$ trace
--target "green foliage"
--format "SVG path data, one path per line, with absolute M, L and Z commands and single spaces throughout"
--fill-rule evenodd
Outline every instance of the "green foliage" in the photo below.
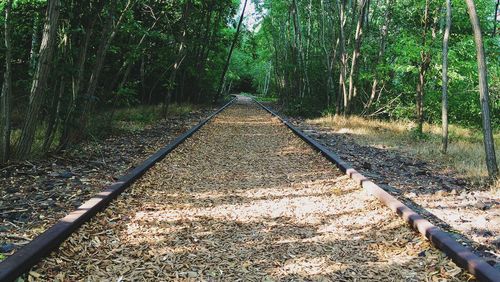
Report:
M 240 4 L 239 0 L 200 1 L 196 0 L 168 1 L 126 0 L 106 1 L 82 0 L 78 1 L 61 1 L 57 26 L 56 43 L 53 48 L 50 74 L 45 91 L 41 110 L 37 115 L 36 136 L 33 146 L 35 152 L 41 148 L 61 148 L 88 138 L 98 138 L 113 131 L 115 122 L 122 122 L 120 111 L 126 108 L 135 109 L 142 106 L 153 107 L 169 101 L 172 114 L 181 115 L 191 110 L 191 106 L 179 106 L 186 103 L 202 103 L 213 100 L 231 40 L 235 31 L 233 19 Z M 12 27 L 13 85 L 12 123 L 13 137 L 11 144 L 16 144 L 23 124 L 27 118 L 30 101 L 30 92 L 36 70 L 46 14 L 48 0 L 14 0 L 10 18 Z M 138 129 L 144 124 L 157 120 L 157 111 L 145 112 L 137 110 L 131 113 L 129 122 L 138 124 Z M 4 77 L 5 45 L 0 43 L 0 77 Z M 5 1 L 0 1 L 0 8 L 0 38 L 3 34 Z M 242 70 L 229 74 L 236 80 L 247 77 L 251 82 L 251 75 L 241 76 L 235 75 Z M 45 139 L 57 144 L 42 145 Z M 94 78 L 98 82 L 93 85 Z
M 112 101 L 113 106 L 122 107 L 126 107 L 136 105 L 139 103 L 137 92 L 132 88 L 129 86 L 125 86 L 125 87 L 118 89 L 114 96 L 114 101 Z
M 328 1 L 297 1 L 302 44 L 307 67 L 302 72 L 297 47 L 298 41 L 292 18 L 293 6 L 290 1 L 257 1 L 259 11 L 265 16 L 256 32 L 246 32 L 231 64 L 231 78 L 240 81 L 251 79 L 254 93 L 261 93 L 269 72 L 270 87 L 267 95 L 277 97 L 285 104 L 288 114 L 311 116 L 336 112 L 335 101 L 339 92 L 339 73 L 340 65 L 338 43 L 338 7 Z M 354 80 L 358 90 L 354 103 L 354 113 L 370 115 L 388 119 L 415 120 L 415 97 L 422 51 L 430 52 L 431 56 L 430 66 L 425 76 L 426 81 L 424 101 L 426 122 L 441 123 L 441 73 L 444 2 L 431 0 L 429 7 L 428 31 L 425 38 L 426 43 L 424 48 L 422 36 L 425 0 L 392 0 L 390 6 L 383 0 L 371 5 L 368 18 L 370 22 L 364 26 L 359 71 Z M 449 123 L 473 127 L 481 127 L 481 113 L 479 100 L 476 55 L 471 26 L 465 3 L 461 0 L 452 0 L 452 28 L 449 46 Z M 494 1 L 475 0 L 482 27 L 487 57 L 493 127 L 500 129 L 500 57 L 500 40 L 491 36 Z M 352 55 L 357 11 L 352 11 L 348 5 L 346 27 L 348 64 Z M 380 59 L 381 31 L 386 11 L 389 16 L 385 53 Z M 378 80 L 377 91 L 380 95 L 368 110 L 364 108 L 370 96 L 374 78 Z M 304 73 L 308 74 L 310 91 L 299 95 L 303 90 Z M 337 56 L 329 75 L 327 60 L 331 60 L 335 50 Z M 333 86 L 328 87 L 330 78 Z M 346 70 L 349 76 L 350 64 Z
M 161 107 L 155 106 L 137 106 L 139 107 L 128 108 L 124 108 L 116 110 L 115 117 L 115 121 L 118 123 L 136 123 L 145 125 L 150 124 L 157 120 L 161 119 Z
M 278 98 L 276 97 L 256 97 L 256 100 L 260 102 L 270 102 L 274 103 L 278 102 Z
M 54 124 L 54 142 L 58 142 L 66 129 L 70 128 L 77 135 L 88 132 L 94 136 L 113 128 L 112 118 L 122 122 L 120 111 L 125 108 L 154 107 L 169 100 L 174 104 L 211 102 L 216 93 L 231 42 L 235 31 L 240 0 L 137 1 L 126 11 L 126 0 L 110 1 L 83 0 L 79 1 L 62 1 L 52 68 L 39 118 L 40 122 L 35 147 L 41 147 L 49 124 Z M 339 46 L 339 8 L 335 1 L 309 1 L 253 0 L 261 21 L 257 29 L 244 28 L 232 57 L 226 82 L 234 92 L 250 92 L 265 100 L 279 99 L 289 114 L 312 116 L 343 111 L 339 83 L 341 65 Z M 443 1 L 431 0 L 386 0 L 371 3 L 362 37 L 358 70 L 352 80 L 358 91 L 353 99 L 352 113 L 388 119 L 413 120 L 415 115 L 415 95 L 422 50 L 431 54 L 431 62 L 425 77 L 425 118 L 427 122 L 439 123 L 441 107 L 441 64 Z M 453 0 L 452 26 L 449 57 L 449 118 L 451 123 L 474 127 L 481 127 L 481 113 L 478 95 L 478 82 L 475 49 L 471 27 L 464 0 Z M 12 123 L 14 144 L 26 117 L 31 86 L 41 40 L 47 0 L 15 0 L 12 11 L 13 93 Z M 500 129 L 500 40 L 491 37 L 493 0 L 475 0 L 482 27 L 488 67 L 493 126 Z M 359 11 L 353 1 L 347 1 L 345 31 L 348 77 L 355 43 L 356 22 Z M 98 52 L 109 32 L 106 28 L 110 15 L 117 30 L 110 40 L 95 90 L 90 89 L 89 83 L 99 60 Z M 157 120 L 157 111 L 130 113 L 130 122 L 145 124 Z M 423 45 L 423 12 L 427 1 L 429 5 L 428 31 Z M 388 31 L 383 57 L 380 52 L 385 15 L 388 15 Z M 79 89 L 76 89 L 81 55 L 85 58 Z M 374 102 L 367 108 L 375 78 L 378 83 Z M 182 114 L 190 108 L 177 106 L 172 109 L 174 114 Z M 0 43 L 0 62 L 4 63 L 5 47 Z M 84 43 L 87 34 L 91 34 L 87 51 Z M 69 142 L 77 142 L 78 138 L 65 136 Z M 3 26 L 4 15 L 0 12 L 0 22 Z M 1 1 L 0 10 L 4 9 L 5 1 Z M 0 78 L 5 70 L 0 67 Z

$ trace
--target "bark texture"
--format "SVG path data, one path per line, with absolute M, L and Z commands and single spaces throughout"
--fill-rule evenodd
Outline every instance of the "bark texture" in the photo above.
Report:
M 451 0 L 446 0 L 446 24 L 443 39 L 443 44 L 442 55 L 443 59 L 442 66 L 442 147 L 441 149 L 443 153 L 447 153 L 448 143 L 448 45 L 451 26 Z
M 20 159 L 24 159 L 30 154 L 34 140 L 36 130 L 39 120 L 40 111 L 43 101 L 47 83 L 51 69 L 51 62 L 53 56 L 59 16 L 60 0 L 49 0 L 48 5 L 42 40 L 39 53 L 37 68 L 33 78 L 33 81 L 30 94 L 30 101 L 17 150 L 17 157 Z
M 10 19 L 12 4 L 13 0 L 8 0 L 5 7 L 4 37 L 5 47 L 6 52 L 5 55 L 5 69 L 0 102 L 0 163 L 5 163 L 9 158 L 10 153 L 11 117 L 12 74 L 12 50 L 10 34 L 11 32 L 11 26 Z
M 474 38 L 476 46 L 479 82 L 479 90 L 481 107 L 484 142 L 486 157 L 486 162 L 489 175 L 492 178 L 498 178 L 498 169 L 495 150 L 494 146 L 494 142 L 491 124 L 489 97 L 488 88 L 487 69 L 484 48 L 481 30 L 478 15 L 477 16 L 475 5 L 473 0 L 466 0 L 470 19 L 474 34 Z

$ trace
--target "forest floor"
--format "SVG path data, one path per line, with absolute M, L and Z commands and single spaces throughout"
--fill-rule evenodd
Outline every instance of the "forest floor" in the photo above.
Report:
M 388 122 L 377 122 L 377 130 L 368 129 L 370 121 L 342 122 L 333 122 L 324 118 L 314 119 L 306 119 L 294 117 L 289 120 L 307 134 L 329 148 L 359 171 L 425 217 L 434 224 L 449 232 L 457 240 L 472 247 L 476 253 L 484 258 L 491 264 L 500 270 L 500 189 L 495 187 L 499 182 L 488 185 L 477 181 L 477 178 L 446 165 L 446 161 L 439 162 L 440 154 L 438 144 L 435 155 L 436 160 L 415 156 L 412 146 L 419 147 L 428 146 L 420 143 L 425 141 L 413 141 L 408 144 L 401 141 L 395 145 L 393 141 L 402 137 L 387 131 L 382 127 L 395 128 Z M 280 107 L 275 104 L 269 105 L 279 111 Z
M 32 276 L 49 280 L 125 281 L 144 280 L 167 281 L 298 281 L 303 280 L 326 281 L 387 281 L 391 280 L 412 281 L 466 281 L 470 277 L 401 220 L 398 216 L 372 197 L 362 192 L 359 186 L 275 119 L 247 99 L 240 98 L 239 102 L 224 111 L 152 168 L 106 209 L 69 238 L 60 249 L 33 269 Z
M 152 121 L 150 125 L 146 125 L 142 122 L 135 122 L 130 119 L 132 114 L 141 114 L 137 110 L 120 113 L 127 117 L 122 118 L 117 117 L 117 133 L 102 140 L 85 143 L 63 153 L 50 155 L 34 160 L 10 164 L 0 168 L 0 260 L 11 254 L 48 228 L 61 218 L 121 176 L 179 135 L 207 116 L 213 110 L 210 106 L 188 112 L 172 111 L 167 119 Z

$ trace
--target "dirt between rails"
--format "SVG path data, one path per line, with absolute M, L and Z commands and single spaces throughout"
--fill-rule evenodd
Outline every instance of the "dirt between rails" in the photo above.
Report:
M 73 210 L 129 170 L 139 164 L 153 153 L 167 144 L 176 137 L 206 117 L 214 110 L 210 107 L 205 107 L 186 115 L 172 116 L 142 130 L 114 135 L 98 143 L 91 142 L 61 154 L 47 156 L 41 159 L 8 165 L 0 168 L 0 260 L 12 254 L 44 231 L 58 220 Z
M 465 281 L 473 279 L 411 229 L 391 211 L 369 196 L 325 159 L 268 114 L 241 97 L 236 104 L 227 109 L 156 165 L 106 209 L 67 240 L 60 249 L 35 267 L 31 273 L 31 280 L 86 281 L 296 281 L 304 280 L 327 281 L 438 281 Z
M 420 160 L 397 150 L 391 150 L 374 146 L 359 145 L 354 137 L 341 128 L 325 127 L 308 123 L 304 118 L 288 118 L 292 123 L 308 135 L 327 147 L 353 166 L 358 171 L 372 180 L 387 191 L 433 223 L 448 232 L 455 239 L 465 245 L 471 247 L 476 254 L 482 257 L 491 265 L 500 270 L 500 199 L 499 194 L 473 184 L 453 170 L 437 163 Z M 279 112 L 280 107 L 276 104 L 266 103 Z

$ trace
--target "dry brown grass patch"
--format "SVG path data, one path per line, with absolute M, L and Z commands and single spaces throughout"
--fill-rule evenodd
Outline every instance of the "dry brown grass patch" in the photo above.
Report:
M 450 141 L 447 155 L 440 153 L 441 143 L 441 125 L 425 124 L 424 131 L 426 138 L 417 139 L 412 132 L 415 127 L 415 123 L 402 121 L 386 121 L 364 118 L 357 116 L 348 117 L 336 116 L 325 116 L 325 117 L 309 120 L 308 123 L 333 129 L 340 134 L 350 134 L 359 144 L 398 151 L 411 156 L 431 161 L 435 161 L 445 165 L 455 170 L 460 174 L 479 183 L 486 183 L 487 173 L 481 132 L 478 130 L 451 125 L 449 129 Z M 494 136 L 497 156 L 500 156 L 500 132 L 495 132 Z M 490 184 L 493 191 L 500 191 L 499 181 Z

